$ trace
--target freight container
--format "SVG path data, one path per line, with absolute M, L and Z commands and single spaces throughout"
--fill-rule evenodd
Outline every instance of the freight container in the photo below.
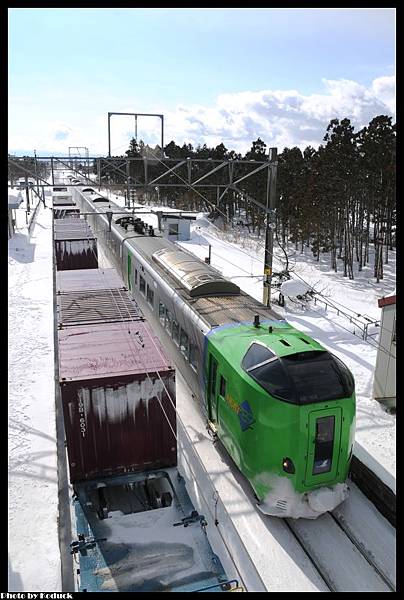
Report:
M 54 219 L 78 218 L 79 218 L 80 214 L 80 210 L 78 207 L 67 205 L 61 205 L 53 208 L 53 215 Z
M 144 320 L 142 312 L 134 300 L 131 299 L 127 291 L 117 288 L 112 288 L 108 289 L 101 289 L 74 291 L 57 294 L 57 315 L 59 328 L 76 325 L 83 325 L 91 323 L 122 322 L 132 322 Z
M 98 268 L 97 240 L 94 238 L 89 238 L 83 235 L 82 236 L 67 240 L 56 240 L 55 244 L 56 264 L 57 270 L 66 270 L 87 268 Z
M 87 221 L 82 218 L 76 219 L 78 218 L 73 218 L 67 217 L 66 219 L 54 221 L 53 226 L 54 232 L 62 233 L 66 231 L 72 230 L 77 231 L 77 230 L 82 231 L 88 231 L 92 232 L 91 228 Z
M 154 336 L 147 324 L 141 321 L 133 323 L 112 323 L 70 327 L 58 331 L 59 371 L 71 483 L 101 476 L 173 466 L 177 464 L 175 393 L 175 372 L 166 357 L 158 338 Z
M 66 219 L 58 219 L 54 221 L 54 239 L 57 270 L 83 269 L 98 268 L 98 262 L 97 241 L 89 225 L 83 219 L 71 218 Z
M 52 197 L 53 207 L 64 205 L 70 205 L 75 206 L 76 204 L 73 200 L 71 194 L 57 193 L 59 194 L 52 194 Z
M 115 269 L 111 268 L 101 268 L 97 269 L 82 269 L 71 271 L 59 271 L 56 276 L 57 283 L 56 288 L 59 293 L 66 293 L 74 291 L 78 291 L 102 289 L 111 289 L 111 288 L 127 290 L 122 280 Z

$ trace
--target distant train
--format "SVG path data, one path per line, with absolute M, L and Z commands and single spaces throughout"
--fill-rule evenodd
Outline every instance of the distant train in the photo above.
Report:
M 87 219 L 114 265 L 119 270 L 132 294 L 174 358 L 177 366 L 185 376 L 205 415 L 210 428 L 214 431 L 240 470 L 249 480 L 263 512 L 275 516 L 315 518 L 322 513 L 335 508 L 348 494 L 346 482 L 353 450 L 355 427 L 355 393 L 353 376 L 343 363 L 314 340 L 282 320 L 271 310 L 242 291 L 214 269 L 180 248 L 130 213 L 122 216 L 122 209 L 90 187 L 72 188 L 75 199 L 85 213 L 90 213 Z

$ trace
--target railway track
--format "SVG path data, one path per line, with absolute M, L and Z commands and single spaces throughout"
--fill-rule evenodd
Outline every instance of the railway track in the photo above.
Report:
M 329 589 L 336 592 L 359 591 L 396 591 L 395 556 L 395 530 L 352 482 L 350 496 L 345 502 L 331 513 L 326 514 L 313 521 L 301 519 L 297 520 L 286 519 L 285 523 L 302 547 Z

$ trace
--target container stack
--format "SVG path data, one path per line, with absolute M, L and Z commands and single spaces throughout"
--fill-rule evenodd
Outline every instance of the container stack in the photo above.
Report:
M 175 394 L 175 372 L 166 357 L 160 342 L 144 319 L 139 307 L 130 297 L 114 269 L 81 269 L 73 271 L 60 271 L 57 275 L 57 288 L 59 375 L 64 416 L 71 483 L 98 477 L 175 466 L 177 461 Z

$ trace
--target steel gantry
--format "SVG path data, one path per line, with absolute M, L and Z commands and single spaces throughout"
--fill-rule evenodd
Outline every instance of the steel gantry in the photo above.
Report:
M 201 191 L 216 190 L 216 209 L 228 191 L 236 192 L 244 202 L 256 205 L 265 216 L 266 230 L 264 273 L 264 304 L 270 306 L 270 290 L 272 275 L 273 232 L 276 203 L 277 148 L 270 148 L 268 160 L 262 161 L 235 159 L 168 158 L 160 157 L 149 149 L 149 153 L 141 157 L 86 157 L 87 164 L 92 166 L 93 175 L 82 163 L 82 157 L 36 157 L 35 165 L 30 164 L 31 157 L 9 156 L 9 180 L 11 171 L 16 178 L 20 175 L 31 176 L 36 180 L 38 189 L 66 182 L 63 175 L 67 169 L 81 179 L 78 183 L 67 182 L 69 186 L 80 186 L 84 184 L 99 188 L 104 187 L 112 190 L 126 188 L 128 202 L 132 190 L 140 190 L 147 194 L 165 188 L 175 188 L 187 191 L 193 190 L 213 206 L 215 206 Z M 259 199 L 244 188 L 243 184 L 261 173 Z M 133 114 L 131 113 L 108 113 L 109 117 L 113 114 Z M 42 163 L 42 170 L 36 167 Z

